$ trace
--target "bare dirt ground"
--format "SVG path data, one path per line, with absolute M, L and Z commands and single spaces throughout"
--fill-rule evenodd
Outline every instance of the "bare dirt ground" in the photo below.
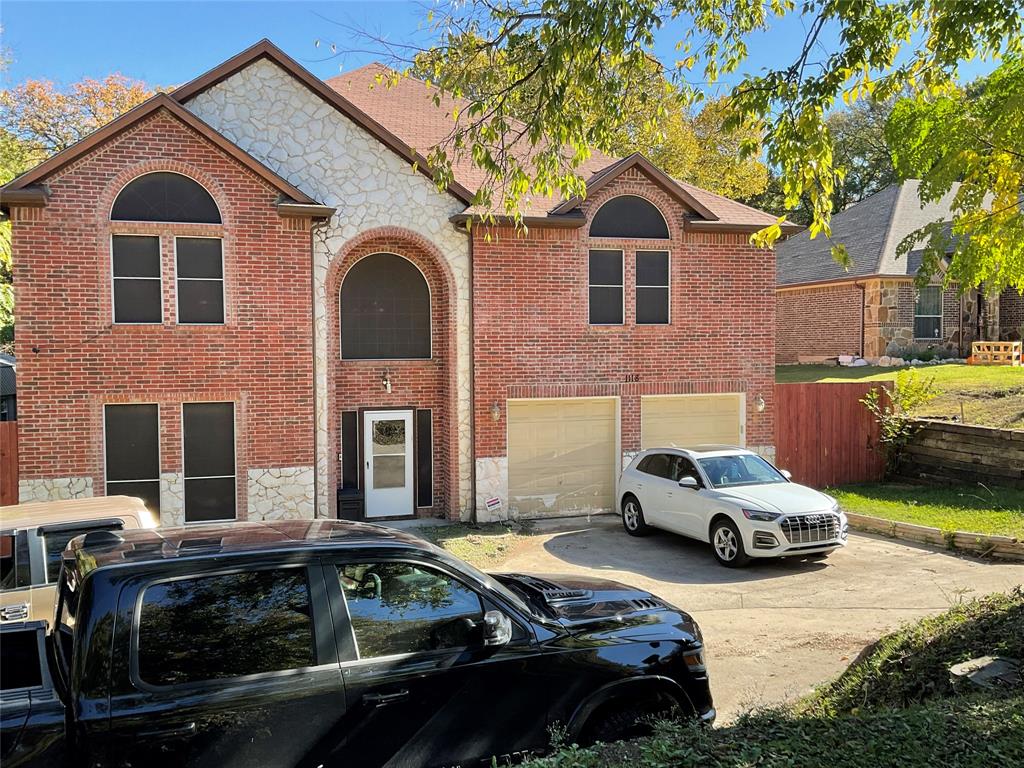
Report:
M 792 559 L 755 561 L 746 569 L 727 569 L 716 564 L 707 545 L 662 532 L 643 539 L 626 536 L 616 515 L 536 523 L 531 536 L 494 570 L 545 573 L 595 573 L 643 588 L 690 612 L 702 627 L 708 651 L 709 669 L 720 722 L 729 721 L 751 706 L 782 704 L 801 696 L 842 671 L 866 645 L 905 622 L 943 611 L 961 599 L 1007 590 L 1024 582 L 1024 564 L 981 561 L 886 539 L 852 533 L 849 546 L 824 561 Z

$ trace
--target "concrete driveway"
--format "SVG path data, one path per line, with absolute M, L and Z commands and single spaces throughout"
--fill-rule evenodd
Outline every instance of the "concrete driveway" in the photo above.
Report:
M 710 676 L 720 721 L 729 721 L 751 706 L 782 703 L 805 694 L 842 671 L 866 645 L 905 622 L 943 611 L 963 598 L 1008 590 L 1024 581 L 1024 565 L 981 561 L 865 535 L 852 534 L 849 546 L 824 561 L 791 559 L 755 561 L 746 569 L 727 569 L 716 564 L 707 545 L 662 532 L 642 539 L 626 536 L 618 517 L 602 516 L 587 520 L 538 522 L 536 532 L 499 569 L 540 573 L 595 573 L 643 588 L 692 613 L 702 628 L 707 645 Z

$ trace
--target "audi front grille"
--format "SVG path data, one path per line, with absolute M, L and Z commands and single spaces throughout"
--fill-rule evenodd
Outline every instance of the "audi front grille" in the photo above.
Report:
M 831 541 L 839 538 L 839 516 L 831 513 L 812 513 L 814 514 L 796 515 L 785 517 L 780 523 L 781 530 L 790 544 L 802 544 Z

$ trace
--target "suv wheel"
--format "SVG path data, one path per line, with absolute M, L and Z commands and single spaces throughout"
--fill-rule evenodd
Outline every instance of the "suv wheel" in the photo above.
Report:
M 669 719 L 680 716 L 680 709 L 677 703 L 667 700 L 667 697 L 658 696 L 648 701 L 637 701 L 630 703 L 612 704 L 610 709 L 605 709 L 598 713 L 594 721 L 587 726 L 581 740 L 582 746 L 588 746 L 597 742 L 608 743 L 650 735 L 654 720 Z
M 742 539 L 735 524 L 730 520 L 723 518 L 713 524 L 711 532 L 711 543 L 714 556 L 719 563 L 727 567 L 741 567 L 747 564 L 749 557 L 745 551 Z
M 627 496 L 622 503 L 622 520 L 624 529 L 629 535 L 636 536 L 643 536 L 649 534 L 652 529 L 646 524 L 642 508 L 638 500 L 633 496 Z

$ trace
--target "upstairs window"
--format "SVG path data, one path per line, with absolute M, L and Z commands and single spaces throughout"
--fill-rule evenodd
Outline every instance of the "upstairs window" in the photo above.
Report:
M 665 219 L 658 208 L 640 196 L 624 195 L 608 200 L 594 215 L 590 228 L 590 237 L 597 237 L 645 239 L 669 239 L 669 231 Z
M 666 324 L 670 323 L 669 306 L 669 253 L 665 251 L 637 251 L 636 256 L 636 324 Z
M 177 321 L 183 324 L 220 324 L 224 322 L 224 290 L 222 241 L 218 238 L 179 237 L 175 239 L 177 306 Z
M 941 338 L 942 312 L 942 291 L 940 286 L 928 286 L 918 292 L 915 308 L 914 327 L 914 338 L 921 340 L 932 340 Z
M 113 311 L 113 322 L 124 324 L 158 324 L 162 322 L 162 294 L 160 240 L 159 236 L 113 235 L 112 241 Z
M 111 211 L 111 221 L 143 221 L 152 222 L 221 224 L 221 216 L 215 201 L 206 189 L 189 177 L 171 172 L 156 172 L 143 175 L 128 183 L 117 196 Z
M 589 324 L 594 325 L 623 325 L 624 308 L 623 271 L 623 252 L 616 250 L 590 250 L 588 270 L 589 278 Z
M 379 253 L 361 258 L 347 273 L 340 293 L 341 355 L 343 359 L 430 359 L 431 353 L 430 292 L 424 276 L 416 266 L 403 257 L 388 253 Z

